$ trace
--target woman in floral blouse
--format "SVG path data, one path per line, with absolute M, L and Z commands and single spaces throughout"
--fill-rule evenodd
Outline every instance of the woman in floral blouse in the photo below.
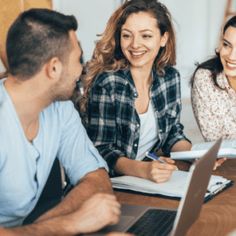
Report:
M 221 137 L 225 139 L 236 139 L 236 15 L 227 21 L 223 29 L 223 33 L 220 46 L 216 52 L 216 56 L 209 60 L 199 65 L 195 71 L 192 78 L 192 104 L 194 113 L 202 134 L 206 141 L 213 141 Z
M 88 63 L 87 75 L 84 81 L 85 89 L 84 99 L 81 103 L 81 111 L 86 113 L 85 123 L 88 134 L 103 157 L 107 162 L 112 173 L 123 174 L 145 178 L 157 182 L 164 182 L 168 180 L 176 167 L 171 159 L 162 157 L 163 163 L 157 160 L 152 162 L 144 162 L 145 153 L 153 149 L 162 151 L 163 155 L 168 154 L 172 151 L 188 150 L 192 146 L 183 133 L 183 127 L 180 121 L 181 102 L 180 97 L 180 77 L 178 72 L 173 66 L 175 62 L 175 37 L 171 21 L 171 17 L 166 7 L 156 0 L 131 0 L 126 2 L 115 11 L 108 22 L 105 32 L 97 43 L 92 60 Z

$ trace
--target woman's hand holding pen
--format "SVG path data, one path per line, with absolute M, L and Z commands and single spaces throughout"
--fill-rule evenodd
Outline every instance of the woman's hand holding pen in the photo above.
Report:
M 147 173 L 148 179 L 149 179 L 155 182 L 160 183 L 165 182 L 169 180 L 171 176 L 173 171 L 178 170 L 177 166 L 175 165 L 175 161 L 169 158 L 161 157 L 156 160 L 151 162 L 147 162 L 148 167 L 147 169 Z
M 166 182 L 171 176 L 173 171 L 178 169 L 176 165 L 175 166 L 175 161 L 169 158 L 162 157 L 158 157 L 155 153 L 151 152 L 147 152 L 146 157 L 154 161 L 150 162 L 148 161 L 144 161 L 132 160 L 125 157 L 120 157 L 116 163 L 115 169 L 117 174 L 125 175 L 134 176 L 151 180 L 152 181 L 159 183 Z

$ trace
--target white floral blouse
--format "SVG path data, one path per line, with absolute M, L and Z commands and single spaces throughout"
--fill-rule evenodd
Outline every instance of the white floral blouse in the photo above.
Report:
M 195 117 L 205 141 L 213 141 L 221 137 L 225 139 L 236 139 L 236 92 L 230 86 L 226 77 L 223 72 L 217 76 L 217 81 L 222 89 L 218 88 L 214 83 L 209 70 L 203 69 L 199 69 L 195 75 L 194 81 L 191 93 L 192 105 Z

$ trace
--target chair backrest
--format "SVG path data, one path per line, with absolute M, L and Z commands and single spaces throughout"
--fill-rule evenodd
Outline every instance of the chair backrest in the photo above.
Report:
M 39 0 L 41 1 L 35 0 L 1 0 L 0 3 L 0 20 L 1 24 L 0 31 L 0 58 L 2 61 L 2 63 L 5 67 L 7 70 L 6 49 L 5 45 L 6 43 L 6 38 L 9 27 L 16 18 L 22 11 L 32 8 L 47 8 L 52 9 L 52 0 Z

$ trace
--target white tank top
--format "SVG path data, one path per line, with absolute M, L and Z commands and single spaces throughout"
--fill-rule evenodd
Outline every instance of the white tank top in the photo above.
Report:
M 151 101 L 149 101 L 148 109 L 146 113 L 140 114 L 139 113 L 140 123 L 140 133 L 138 150 L 136 158 L 136 160 L 141 160 L 145 157 L 145 153 L 151 149 L 157 141 L 158 133 L 157 123 L 156 123 L 154 111 Z

